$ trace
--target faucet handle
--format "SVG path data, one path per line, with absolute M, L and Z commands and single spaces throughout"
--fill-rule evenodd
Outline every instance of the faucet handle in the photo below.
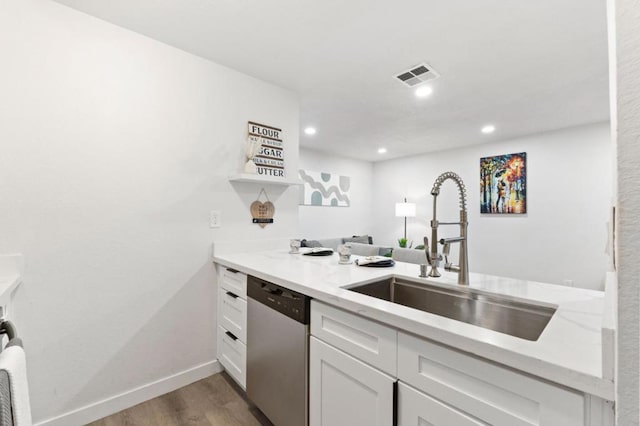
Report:
M 445 269 L 449 266 L 451 266 L 451 263 L 449 261 L 448 257 L 450 253 L 450 243 L 446 242 L 444 243 L 443 244 L 443 250 L 442 254 L 444 258 L 445 264 Z
M 430 265 L 432 263 L 430 254 L 429 249 L 429 241 L 426 235 L 423 239 L 424 244 L 424 248 L 427 260 L 427 261 Z

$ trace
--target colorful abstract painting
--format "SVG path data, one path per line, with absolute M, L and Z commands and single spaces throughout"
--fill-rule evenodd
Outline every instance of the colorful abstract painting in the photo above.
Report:
M 346 176 L 340 176 L 335 174 L 323 172 L 316 172 L 303 170 L 299 170 L 299 175 L 304 183 L 304 188 L 301 195 L 300 205 L 348 207 L 350 206 L 349 192 L 350 188 L 350 177 Z
M 481 213 L 498 214 L 526 214 L 526 152 L 480 158 L 480 172 L 481 192 L 480 197 Z

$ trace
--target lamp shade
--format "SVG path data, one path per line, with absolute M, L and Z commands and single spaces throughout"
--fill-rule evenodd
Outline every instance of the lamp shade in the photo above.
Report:
M 409 203 L 405 201 L 405 202 L 395 204 L 395 217 L 416 217 L 416 203 Z

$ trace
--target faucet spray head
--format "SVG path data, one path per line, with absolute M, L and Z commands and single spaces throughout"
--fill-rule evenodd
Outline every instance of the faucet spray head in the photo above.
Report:
M 448 171 L 441 174 L 436 180 L 432 188 L 431 193 L 434 197 L 440 195 L 440 189 L 443 183 L 448 179 L 452 179 L 457 185 L 459 190 L 460 202 L 460 206 L 461 210 L 466 211 L 466 188 L 462 180 L 459 175 L 453 172 Z

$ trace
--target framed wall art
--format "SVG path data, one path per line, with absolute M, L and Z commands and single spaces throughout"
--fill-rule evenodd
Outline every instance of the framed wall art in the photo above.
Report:
M 324 172 L 316 172 L 304 170 L 299 170 L 299 175 L 304 184 L 301 194 L 301 198 L 300 205 L 319 206 L 350 207 L 350 202 L 349 193 L 351 184 L 350 177 L 346 176 L 340 176 L 335 174 Z
M 488 214 L 524 214 L 527 210 L 526 182 L 527 178 L 526 152 L 480 158 L 480 212 Z

